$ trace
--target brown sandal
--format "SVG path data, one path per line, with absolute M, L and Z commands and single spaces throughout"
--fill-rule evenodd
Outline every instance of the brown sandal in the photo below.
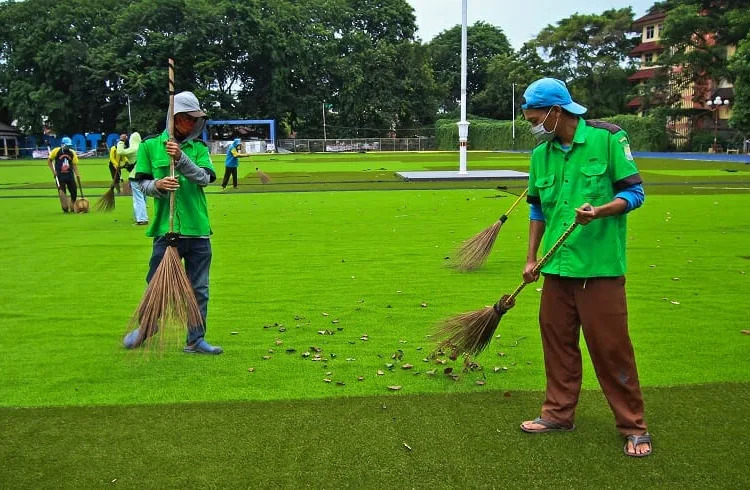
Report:
M 571 427 L 567 427 L 560 424 L 556 422 L 543 419 L 539 417 L 530 422 L 545 427 L 541 429 L 529 429 L 525 428 L 523 424 L 520 425 L 521 430 L 528 433 L 536 433 L 559 432 L 564 432 L 571 431 L 575 429 L 575 424 Z

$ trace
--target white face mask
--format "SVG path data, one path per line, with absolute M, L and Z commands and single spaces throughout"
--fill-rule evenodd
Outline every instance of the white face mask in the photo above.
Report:
M 539 142 L 548 142 L 555 138 L 555 132 L 557 125 L 559 121 L 559 112 L 555 124 L 555 125 L 551 131 L 545 130 L 544 124 L 553 108 L 551 106 L 543 121 L 536 125 L 531 128 L 530 131 L 532 135 Z

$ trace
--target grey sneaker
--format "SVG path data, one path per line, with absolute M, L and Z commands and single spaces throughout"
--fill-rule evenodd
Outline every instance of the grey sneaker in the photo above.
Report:
M 123 345 L 128 349 L 133 349 L 138 347 L 142 344 L 139 340 L 140 333 L 138 327 L 125 336 L 123 340 Z
M 199 341 L 193 344 L 189 344 L 184 347 L 183 351 L 186 353 L 194 353 L 205 354 L 218 355 L 223 353 L 223 349 L 217 346 L 213 346 L 207 343 L 204 339 L 200 339 Z

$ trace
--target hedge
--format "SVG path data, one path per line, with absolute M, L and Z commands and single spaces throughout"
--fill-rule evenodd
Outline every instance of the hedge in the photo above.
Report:
M 529 132 L 531 125 L 527 121 L 520 119 L 515 122 L 515 142 L 512 136 L 512 121 L 503 121 L 479 118 L 474 120 L 470 118 L 469 137 L 469 149 L 476 150 L 532 150 L 536 144 Z M 665 117 L 650 116 L 642 117 L 631 115 L 619 115 L 601 119 L 610 122 L 624 129 L 630 137 L 631 147 L 634 151 L 666 151 L 668 140 L 666 130 L 666 121 Z M 436 137 L 438 149 L 443 150 L 453 150 L 458 148 L 458 128 L 455 120 L 440 119 L 436 123 Z

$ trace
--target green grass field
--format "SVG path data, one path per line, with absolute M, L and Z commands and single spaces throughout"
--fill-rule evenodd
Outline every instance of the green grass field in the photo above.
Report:
M 584 363 L 584 391 L 575 433 L 544 436 L 520 434 L 517 424 L 538 414 L 544 387 L 544 370 L 536 316 L 540 284 L 526 289 L 498 328 L 499 336 L 477 360 L 483 369 L 465 373 L 456 381 L 441 373 L 447 365 L 459 370 L 460 362 L 441 365 L 429 359 L 434 325 L 447 316 L 485 306 L 518 285 L 525 256 L 528 220 L 523 206 L 504 225 L 489 261 L 481 271 L 464 275 L 445 266 L 458 244 L 497 219 L 524 188 L 524 181 L 402 183 L 393 174 L 395 170 L 455 169 L 456 153 L 259 156 L 240 164 L 241 189 L 220 194 L 215 184 L 207 190 L 214 234 L 207 340 L 226 349 L 221 357 L 186 356 L 177 345 L 162 354 L 125 352 L 120 343 L 142 291 L 151 246 L 142 227 L 133 226 L 130 197 L 118 197 L 115 212 L 63 216 L 43 161 L 0 162 L 0 218 L 6 247 L 0 258 L 0 311 L 4 320 L 0 342 L 0 460 L 0 488 L 169 488 L 340 487 L 601 488 L 743 488 L 750 445 L 747 410 L 750 394 L 750 336 L 740 332 L 750 327 L 750 212 L 750 165 L 668 160 L 639 160 L 646 187 L 647 203 L 629 218 L 628 288 L 631 330 L 656 453 L 646 460 L 627 459 L 589 362 Z M 469 168 L 527 169 L 526 155 L 472 152 Z M 104 160 L 84 160 L 80 168 L 91 205 L 109 184 Z M 254 170 L 256 165 L 272 176 L 272 184 L 261 185 Z M 320 350 L 322 361 L 302 356 Z M 220 175 L 222 157 L 214 157 Z

